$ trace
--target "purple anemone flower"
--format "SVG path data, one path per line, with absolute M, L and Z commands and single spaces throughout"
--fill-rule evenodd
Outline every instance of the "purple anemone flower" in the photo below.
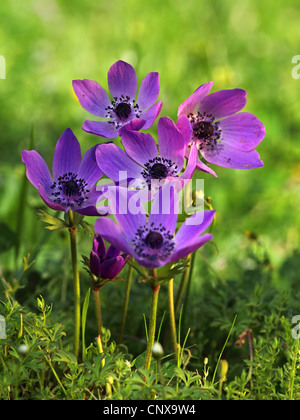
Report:
M 189 158 L 189 149 L 191 145 L 196 144 L 200 153 L 200 157 L 203 157 L 207 162 L 228 168 L 239 169 L 249 169 L 262 167 L 263 163 L 258 153 L 255 148 L 263 139 L 265 135 L 265 128 L 263 124 L 257 117 L 250 113 L 246 112 L 240 112 L 246 104 L 246 91 L 240 89 L 222 90 L 208 95 L 214 82 L 210 82 L 200 86 L 196 91 L 179 106 L 177 126 L 184 135 L 187 144 L 186 157 Z M 197 163 L 197 168 L 205 172 L 208 172 L 216 176 L 215 172 L 198 158 Z
M 116 138 L 119 134 L 119 130 L 127 124 L 131 122 L 131 128 L 137 130 L 150 128 L 160 111 L 162 106 L 162 101 L 155 103 L 158 97 L 160 88 L 158 73 L 154 72 L 148 73 L 146 77 L 142 80 L 139 92 L 136 99 L 137 89 L 137 77 L 134 68 L 129 64 L 123 61 L 118 61 L 108 70 L 108 85 L 112 98 L 111 100 L 104 89 L 98 82 L 86 79 L 73 81 L 73 87 L 76 94 L 82 107 L 90 113 L 108 120 L 109 121 L 85 121 L 82 128 L 88 132 L 111 139 Z
M 22 160 L 26 167 L 26 173 L 27 177 L 34 187 L 38 189 L 40 195 L 49 208 L 56 210 L 66 212 L 70 209 L 76 212 L 84 215 L 99 216 L 96 205 L 101 194 L 93 185 L 101 178 L 103 173 L 96 163 L 95 152 L 97 145 L 88 150 L 82 160 L 80 145 L 77 139 L 71 129 L 67 129 L 58 140 L 54 153 L 52 173 L 52 177 L 46 163 L 39 153 L 34 150 L 26 151 L 25 149 L 22 153 Z
M 137 132 L 124 129 L 121 134 L 121 139 L 125 150 L 112 143 L 105 143 L 98 146 L 96 153 L 96 158 L 99 166 L 104 173 L 111 179 L 115 181 L 122 181 L 122 175 L 127 179 L 135 180 L 135 187 L 141 189 L 150 190 L 151 186 L 156 187 L 175 180 L 180 190 L 184 185 L 184 181 L 191 179 L 196 168 L 196 161 L 198 152 L 196 145 L 192 146 L 189 161 L 185 170 L 181 173 L 185 160 L 186 141 L 171 119 L 167 117 L 160 117 L 158 124 L 158 147 L 155 140 L 150 134 Z
M 126 263 L 127 255 L 123 253 L 121 256 L 121 251 L 110 245 L 106 251 L 105 244 L 101 236 L 95 235 L 93 242 L 93 246 L 92 250 L 90 254 L 90 269 L 93 274 L 99 279 L 108 279 L 112 280 L 119 274 L 124 267 Z
M 130 211 L 130 204 L 128 198 L 127 205 L 128 211 L 118 211 L 118 203 L 114 196 L 109 197 L 109 201 L 114 201 L 111 206 L 117 208 L 114 215 L 116 222 L 110 218 L 101 218 L 96 220 L 95 225 L 95 231 L 111 244 L 120 250 L 130 255 L 140 264 L 149 268 L 156 268 L 172 262 L 178 261 L 199 248 L 209 241 L 213 237 L 208 233 L 202 234 L 210 225 L 214 217 L 214 211 L 198 212 L 186 219 L 175 235 L 175 231 L 177 223 L 179 196 L 172 184 L 166 184 L 159 191 L 154 198 L 149 218 L 146 217 L 145 211 L 136 212 Z M 126 188 L 120 188 L 119 193 L 119 202 L 124 204 L 124 200 L 126 200 Z

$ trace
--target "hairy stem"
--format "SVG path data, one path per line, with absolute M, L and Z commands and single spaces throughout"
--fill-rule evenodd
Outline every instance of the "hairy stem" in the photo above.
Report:
M 122 343 L 125 326 L 127 314 L 129 300 L 131 285 L 132 280 L 133 266 L 130 265 L 129 267 L 127 280 L 125 297 L 123 309 L 121 324 L 119 338 L 119 344 L 121 344 Z
M 178 348 L 177 340 L 176 323 L 175 318 L 174 299 L 174 295 L 173 288 L 174 290 L 173 283 L 174 283 L 173 279 L 170 279 L 168 283 L 168 290 L 169 310 L 169 316 L 170 328 L 172 343 L 174 355 L 175 358 L 177 358 L 177 354 Z
M 161 286 L 157 284 L 153 284 L 155 285 L 151 286 L 152 290 L 152 296 L 150 313 L 150 317 L 148 335 L 148 343 L 146 352 L 145 367 L 147 369 L 149 369 L 151 361 L 152 351 L 153 344 L 154 344 L 156 328 L 157 308 L 159 291 Z M 154 272 L 154 277 L 156 277 L 156 272 Z
M 96 289 L 93 289 L 94 298 L 95 302 L 95 306 L 97 321 L 98 334 L 102 337 L 102 314 L 101 310 L 100 293 L 99 288 L 94 288 Z

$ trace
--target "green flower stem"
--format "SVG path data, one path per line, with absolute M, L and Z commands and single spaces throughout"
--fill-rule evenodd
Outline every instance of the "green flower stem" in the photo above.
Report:
M 125 297 L 123 309 L 121 324 L 119 336 L 119 344 L 121 344 L 122 343 L 125 326 L 127 314 L 129 300 L 131 285 L 132 280 L 133 266 L 130 265 L 129 267 L 127 281 Z
M 156 325 L 157 311 L 158 298 L 160 287 L 160 285 L 155 283 L 155 284 L 151 286 L 152 290 L 152 296 L 150 313 L 150 317 L 148 335 L 148 343 L 146 352 L 145 365 L 145 369 L 149 369 L 151 361 L 152 352 L 152 348 L 155 340 Z M 154 273 L 154 279 L 156 276 L 156 271 L 154 270 L 153 269 Z
M 182 318 L 182 324 L 184 324 L 185 316 L 189 298 L 191 284 L 194 268 L 195 261 L 196 257 L 196 250 L 193 254 L 192 252 L 191 259 L 189 269 L 189 274 L 187 282 L 186 291 L 183 309 Z
M 94 288 L 93 291 L 94 296 L 96 313 L 97 321 L 98 334 L 102 337 L 102 314 L 101 310 L 100 293 L 100 289 L 98 288 Z
M 171 335 L 174 357 L 177 358 L 178 352 L 177 334 L 176 329 L 175 313 L 174 302 L 174 294 L 173 289 L 174 291 L 174 284 L 173 286 L 174 280 L 170 279 L 168 283 L 168 290 L 169 310 L 169 318 Z
M 175 305 L 175 313 L 177 313 L 180 303 L 182 298 L 186 283 L 188 279 L 189 275 L 191 260 L 191 255 L 188 255 L 187 260 L 187 266 L 182 276 L 180 284 L 176 298 Z
M 80 321 L 81 317 L 80 302 L 80 281 L 79 276 L 77 256 L 77 252 L 76 233 L 77 229 L 74 225 L 74 216 L 73 212 L 69 209 L 69 223 L 70 243 L 72 263 L 73 274 L 74 296 L 74 345 L 73 350 L 77 359 L 79 353 L 80 331 Z

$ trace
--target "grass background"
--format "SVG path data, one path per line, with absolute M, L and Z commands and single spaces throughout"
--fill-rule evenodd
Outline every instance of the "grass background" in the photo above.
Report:
M 27 184 L 26 206 L 20 210 L 19 205 L 23 187 L 24 167 L 21 161 L 21 151 L 29 147 L 32 125 L 35 132 L 35 147 L 51 165 L 56 140 L 68 126 L 80 140 L 83 152 L 101 139 L 81 131 L 82 122 L 91 116 L 80 107 L 72 91 L 72 80 L 79 78 L 94 79 L 107 88 L 107 70 L 119 58 L 129 62 L 136 68 L 139 83 L 149 71 L 159 71 L 161 84 L 160 99 L 164 102 L 161 115 L 176 119 L 177 108 L 198 86 L 210 80 L 214 81 L 214 91 L 239 87 L 248 91 L 248 101 L 245 110 L 258 116 L 265 124 L 267 133 L 258 150 L 265 164 L 264 168 L 249 171 L 232 170 L 215 167 L 219 179 L 204 174 L 205 193 L 213 198 L 213 205 L 217 210 L 217 222 L 214 232 L 214 240 L 219 253 L 210 248 L 205 251 L 210 263 L 222 280 L 236 275 L 242 284 L 248 280 L 245 273 L 253 268 L 252 252 L 267 252 L 273 271 L 273 279 L 278 291 L 289 290 L 290 285 L 281 272 L 288 272 L 297 280 L 299 264 L 293 257 L 299 246 L 300 164 L 300 110 L 299 103 L 300 81 L 292 78 L 292 57 L 299 54 L 300 36 L 299 26 L 300 12 L 298 0 L 213 0 L 209 1 L 197 0 L 138 0 L 96 0 L 67 2 L 62 0 L 5 0 L 0 3 L 0 54 L 6 58 L 6 80 L 0 80 L 0 204 L 1 240 L 0 271 L 7 278 L 14 278 L 16 270 L 22 266 L 22 256 L 38 252 L 34 266 L 22 280 L 24 288 L 19 291 L 19 299 L 24 302 L 39 293 L 49 300 L 59 297 L 62 313 L 72 298 L 71 274 L 68 270 L 69 258 L 67 236 L 57 233 L 49 234 L 46 242 L 43 226 L 35 220 L 34 209 L 42 205 L 36 189 Z M 109 285 L 103 290 L 104 316 L 108 323 L 118 322 L 125 284 Z M 144 285 L 134 284 L 129 321 L 144 324 L 138 307 L 143 308 L 144 300 L 149 301 L 149 295 Z M 204 276 L 209 276 L 206 265 L 199 258 L 193 280 L 193 298 L 196 305 Z M 2 251 L 14 243 L 16 232 L 20 233 L 20 251 L 16 261 L 14 250 Z M 87 255 L 90 251 L 90 239 L 82 235 L 79 246 L 80 252 Z M 246 231 L 254 232 L 262 245 L 252 244 L 245 235 Z M 88 279 L 83 276 L 83 289 L 89 287 Z M 150 132 L 156 137 L 157 120 Z M 199 321 L 195 318 L 190 318 L 191 327 Z M 112 295 L 118 298 L 112 303 Z

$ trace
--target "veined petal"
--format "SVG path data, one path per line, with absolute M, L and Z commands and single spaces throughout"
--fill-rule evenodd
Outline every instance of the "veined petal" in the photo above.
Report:
M 112 143 L 106 143 L 99 145 L 96 151 L 96 156 L 97 162 L 101 170 L 111 179 L 115 181 L 119 181 L 128 178 L 137 179 L 141 177 L 142 167 L 136 162 L 128 156 L 126 152 L 116 145 Z
M 77 174 L 81 161 L 81 152 L 80 145 L 72 130 L 68 128 L 61 136 L 57 142 L 54 154 L 53 163 L 53 176 L 55 180 L 67 173 L 71 172 Z
M 173 162 L 178 166 L 178 172 L 180 172 L 184 164 L 185 142 L 184 137 L 176 127 L 174 123 L 170 118 L 166 117 L 160 117 L 158 124 L 158 128 L 159 150 L 161 158 L 169 159 Z
M 179 117 L 183 114 L 187 115 L 191 113 L 194 114 L 196 108 L 199 103 L 210 91 L 213 85 L 213 82 L 209 82 L 205 84 L 204 84 L 197 88 L 193 94 L 189 97 L 180 105 L 178 109 L 177 116 Z
M 66 212 L 70 209 L 54 202 L 54 200 L 49 197 L 44 187 L 40 184 L 38 187 L 38 190 L 41 197 L 47 206 L 52 209 L 58 211 L 62 211 Z
M 210 163 L 218 165 L 223 167 L 235 169 L 249 169 L 261 167 L 263 166 L 263 162 L 260 158 L 259 153 L 255 150 L 245 151 L 239 150 L 233 147 L 226 143 L 217 140 L 217 143 L 213 149 L 208 148 L 208 149 L 202 148 L 201 153 L 206 160 Z
M 26 175 L 28 179 L 34 187 L 38 189 L 40 183 L 44 188 L 45 190 L 49 190 L 53 182 L 49 169 L 46 163 L 39 153 L 34 150 L 29 151 L 25 150 L 22 153 L 22 160 L 26 167 Z
M 162 106 L 162 101 L 159 101 L 153 105 L 145 111 L 142 112 L 140 117 L 146 121 L 146 122 L 143 127 L 144 130 L 146 130 L 150 128 L 159 114 L 161 110 Z
M 103 172 L 99 167 L 97 163 L 96 156 L 96 150 L 98 146 L 99 145 L 95 145 L 95 146 L 89 149 L 85 154 L 81 162 L 78 172 L 78 178 L 80 178 L 84 179 L 87 184 L 86 188 L 90 188 L 102 177 L 103 173 Z
M 219 122 L 219 127 L 221 131 L 221 136 L 220 140 L 229 145 L 243 151 L 249 151 L 253 149 L 262 141 L 265 136 L 266 131 L 263 123 L 254 115 L 246 112 L 242 112 L 237 114 L 224 118 Z
M 145 165 L 148 161 L 158 156 L 157 144 L 153 138 L 150 134 L 131 131 L 125 129 L 122 131 L 121 140 L 126 152 L 130 157 L 141 165 Z
M 145 110 L 151 106 L 157 100 L 159 93 L 160 87 L 159 78 L 159 74 L 156 72 L 152 72 L 147 74 L 147 75 L 142 81 L 139 92 L 138 97 L 136 102 L 141 110 Z
M 176 126 L 183 136 L 187 147 L 190 142 L 192 137 L 193 129 L 189 119 L 188 118 L 185 114 L 182 114 L 178 119 L 176 123 Z
M 198 158 L 198 149 L 196 144 L 194 142 L 191 147 L 189 151 L 189 156 L 186 168 L 185 170 L 179 177 L 183 179 L 190 179 L 192 178 L 195 171 Z
M 100 117 L 107 117 L 107 112 L 106 108 L 111 106 L 111 102 L 107 93 L 103 87 L 99 83 L 95 81 L 85 79 L 83 80 L 74 80 L 72 81 L 74 91 L 82 107 L 89 112 Z
M 121 271 L 124 267 L 126 263 L 126 259 L 121 256 L 118 256 L 104 261 L 101 265 L 101 277 L 110 279 L 114 279 Z
M 113 120 L 109 121 L 92 121 L 86 120 L 83 125 L 82 128 L 84 131 L 100 136 L 111 139 L 115 138 L 118 136 L 119 130 Z
M 120 98 L 122 94 L 124 97 L 129 96 L 130 100 L 134 100 L 136 96 L 137 88 L 137 80 L 136 73 L 133 67 L 129 64 L 121 60 L 114 63 L 108 72 L 108 84 L 111 95 L 115 98 Z
M 198 106 L 197 111 L 201 113 L 212 114 L 215 119 L 226 117 L 234 114 L 238 112 L 243 109 L 247 101 L 246 97 L 248 93 L 244 90 L 240 89 L 229 89 L 227 90 L 222 90 L 208 95 L 201 100 Z

